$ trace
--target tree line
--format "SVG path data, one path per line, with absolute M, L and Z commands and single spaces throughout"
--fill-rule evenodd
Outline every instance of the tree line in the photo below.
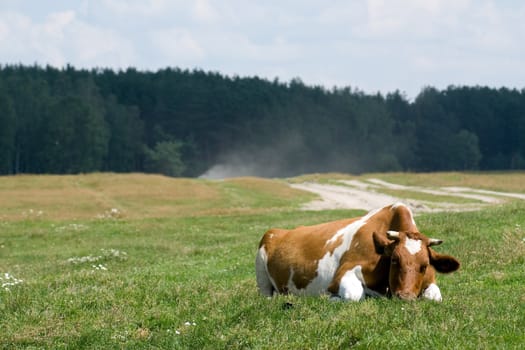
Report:
M 0 67 L 0 174 L 36 173 L 69 174 L 100 171 L 161 173 L 171 176 L 197 177 L 216 164 L 237 163 L 252 163 L 260 176 L 286 176 L 316 172 L 430 171 L 461 170 L 500 170 L 525 168 L 525 90 L 471 86 L 451 86 L 443 90 L 426 87 L 411 101 L 398 91 L 387 94 L 367 94 L 349 87 L 328 89 L 320 86 L 309 86 L 296 79 L 286 82 L 250 77 L 228 77 L 215 72 L 169 68 L 154 71 L 96 69 L 90 70 L 33 66 L 8 65 Z

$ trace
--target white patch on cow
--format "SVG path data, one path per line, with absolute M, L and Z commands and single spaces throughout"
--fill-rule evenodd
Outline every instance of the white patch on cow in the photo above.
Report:
M 416 254 L 421 250 L 422 241 L 420 240 L 413 239 L 409 238 L 407 238 L 405 243 L 405 247 L 411 255 L 415 255 Z
M 298 289 L 292 281 L 293 274 L 291 272 L 287 286 L 290 293 L 305 295 L 317 295 L 326 293 L 326 291 L 334 276 L 336 271 L 339 266 L 340 260 L 343 255 L 350 247 L 353 238 L 357 231 L 374 215 L 381 210 L 381 208 L 369 212 L 368 214 L 339 230 L 326 242 L 326 246 L 337 241 L 342 236 L 342 243 L 334 249 L 333 253 L 328 252 L 318 261 L 317 270 L 317 276 L 303 289 Z
M 354 235 L 360 227 L 364 225 L 367 221 L 369 219 L 380 211 L 383 208 L 381 208 L 370 211 L 369 213 L 358 220 L 357 220 L 345 227 L 339 230 L 328 240 L 327 239 L 326 245 L 328 245 L 337 241 L 340 236 L 345 236 L 349 234 Z
M 363 300 L 365 297 L 364 279 L 362 273 L 360 264 L 352 269 L 347 271 L 341 279 L 338 293 L 340 297 L 344 300 L 357 301 Z
M 438 302 L 442 302 L 442 298 L 441 293 L 439 288 L 436 284 L 432 283 L 433 284 L 430 284 L 428 288 L 423 292 L 422 297 L 426 299 Z
M 267 296 L 271 296 L 275 286 L 275 283 L 269 274 L 267 268 L 267 261 L 268 261 L 266 249 L 265 249 L 264 244 L 258 251 L 256 258 L 256 279 L 259 290 L 261 294 Z
M 323 291 L 316 292 L 310 288 L 300 289 L 297 288 L 293 280 L 293 279 L 295 272 L 291 267 L 288 281 L 286 286 L 289 293 L 296 295 L 318 295 L 322 293 Z

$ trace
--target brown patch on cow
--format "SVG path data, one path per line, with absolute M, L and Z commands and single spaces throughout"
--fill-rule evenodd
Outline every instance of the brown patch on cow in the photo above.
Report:
M 311 281 L 317 276 L 317 269 L 318 261 L 313 261 L 311 262 L 306 262 L 305 266 L 301 267 L 296 270 L 294 270 L 292 280 L 297 289 L 302 289 L 306 288 Z
M 334 250 L 343 243 L 343 235 L 341 235 L 331 242 L 331 240 L 326 242 L 325 248 L 328 253 L 333 254 Z

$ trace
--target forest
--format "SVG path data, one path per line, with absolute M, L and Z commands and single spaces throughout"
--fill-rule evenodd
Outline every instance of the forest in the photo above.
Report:
M 176 177 L 198 177 L 216 165 L 245 166 L 247 174 L 269 177 L 279 177 L 318 172 L 335 172 L 356 173 L 383 171 L 507 170 L 525 168 L 525 90 L 476 86 L 450 86 L 443 90 L 425 86 L 411 102 L 402 92 L 396 91 L 386 94 L 367 94 L 354 87 L 334 88 L 306 85 L 298 78 L 287 82 L 251 77 L 226 76 L 216 72 L 167 68 L 153 71 L 97 69 L 87 70 L 67 66 L 63 68 L 15 65 L 0 66 L 0 174 L 71 174 L 93 172 L 135 172 L 158 173 Z

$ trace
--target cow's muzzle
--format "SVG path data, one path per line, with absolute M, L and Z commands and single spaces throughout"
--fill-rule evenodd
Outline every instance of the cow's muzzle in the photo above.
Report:
M 413 293 L 400 291 L 398 292 L 393 293 L 393 296 L 398 298 L 402 300 L 408 301 L 412 301 L 417 299 L 417 295 Z

